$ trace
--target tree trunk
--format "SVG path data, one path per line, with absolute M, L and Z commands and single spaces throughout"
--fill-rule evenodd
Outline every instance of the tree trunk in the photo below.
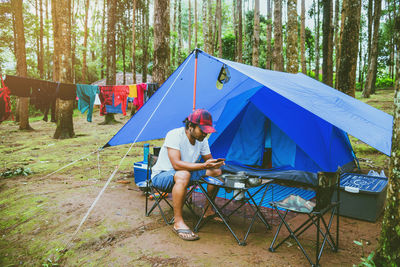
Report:
M 368 62 L 370 62 L 371 51 L 372 41 L 372 34 L 373 16 L 373 0 L 368 0 L 367 16 L 368 22 L 368 39 L 367 48 L 368 58 Z
M 340 1 L 338 0 L 336 0 L 335 3 L 335 14 L 334 23 L 335 27 L 334 34 L 335 55 L 336 56 L 335 69 L 336 74 L 338 70 L 339 54 L 339 39 L 340 35 L 339 18 Z M 337 86 L 337 76 L 335 79 L 335 89 Z
M 43 20 L 43 5 L 42 0 L 39 0 L 39 8 L 40 24 L 39 43 L 39 51 L 38 66 L 39 76 L 41 79 L 45 79 L 44 74 L 44 48 L 43 41 L 44 37 Z
M 55 68 L 58 72 L 54 72 L 53 77 L 54 81 L 59 81 L 63 83 L 72 83 L 71 70 L 71 0 L 63 1 L 52 0 L 53 23 L 54 35 L 54 54 L 59 56 Z M 57 127 L 53 137 L 56 139 L 74 138 L 73 119 L 73 108 L 74 100 L 64 100 L 58 99 L 58 111 L 56 116 L 57 122 Z
M 75 84 L 76 80 L 75 64 L 75 60 L 76 54 L 75 56 L 76 48 L 76 33 L 75 29 L 76 29 L 75 25 L 77 12 L 79 9 L 79 0 L 78 0 L 76 9 L 76 13 L 74 15 L 75 6 L 75 2 L 76 1 L 72 0 L 72 10 L 71 23 L 72 27 L 71 36 L 71 55 L 72 65 L 71 72 L 72 70 L 71 77 L 72 75 L 72 80 Z
M 267 49 L 266 52 L 266 69 L 272 69 L 272 42 L 271 44 L 272 38 L 272 21 L 271 0 L 267 0 L 267 17 L 266 36 Z
M 153 77 L 153 81 L 159 85 L 161 85 L 166 79 L 168 67 L 170 29 L 169 28 L 169 0 L 154 0 L 154 14 L 159 14 L 156 16 L 154 16 L 154 54 Z
M 258 67 L 259 63 L 259 56 L 258 52 L 260 48 L 259 46 L 260 38 L 259 34 L 260 30 L 260 17 L 259 13 L 260 11 L 259 4 L 259 0 L 255 0 L 254 3 L 254 18 L 253 37 L 252 57 L 252 65 Z
M 399 225 L 400 217 L 400 16 L 397 14 L 395 29 L 395 41 L 397 44 L 397 51 L 396 76 L 394 101 L 393 124 L 392 144 L 391 149 L 391 155 L 389 167 L 388 185 L 384 215 L 380 239 L 378 248 L 374 258 L 375 266 L 398 266 L 400 262 L 400 237 Z
M 101 38 L 101 72 L 100 76 L 102 80 L 104 77 L 104 71 L 105 67 L 104 65 L 106 54 L 106 50 L 105 43 L 104 38 L 105 40 L 105 26 L 106 28 L 105 22 L 107 6 L 106 7 L 107 0 L 103 0 L 103 15 L 102 19 Z
M 106 85 L 115 85 L 116 83 L 116 24 L 116 7 L 117 5 L 116 1 L 111 0 L 107 0 L 107 40 L 106 44 L 107 48 L 106 53 L 106 57 L 107 61 L 106 66 Z M 104 121 L 100 124 L 112 124 L 116 122 L 115 118 L 113 113 L 106 113 Z
M 241 63 L 242 62 L 243 62 L 242 50 L 243 44 L 243 29 L 242 10 L 242 0 L 237 0 L 237 17 L 238 21 L 237 22 L 238 27 L 238 31 L 237 54 L 237 61 Z
M 84 29 L 84 38 L 83 42 L 82 59 L 82 78 L 81 80 L 83 84 L 87 83 L 87 49 L 88 29 L 88 18 L 89 4 L 89 0 L 86 0 L 85 7 Z
M 300 41 L 301 53 L 301 65 L 302 73 L 306 75 L 307 75 L 307 71 L 305 55 L 305 0 L 301 0 L 301 24 L 300 35 L 301 43 Z
M 297 46 L 298 46 L 297 13 L 297 0 L 288 0 L 287 5 L 288 22 L 287 23 L 287 46 L 286 50 L 287 62 L 287 72 L 292 73 L 298 73 L 298 51 Z
M 337 74 L 338 84 L 338 90 L 339 90 L 355 98 L 355 89 L 356 73 L 357 61 L 359 33 L 360 22 L 361 4 L 361 0 L 343 0 L 343 9 L 344 21 L 342 28 L 340 60 L 339 69 Z
M 323 83 L 333 87 L 333 54 L 332 56 L 333 48 L 333 39 L 332 16 L 332 12 L 333 4 L 332 0 L 324 0 L 323 3 L 323 62 L 322 69 L 323 73 L 322 78 Z
M 178 64 L 181 64 L 182 56 L 182 50 L 181 52 L 182 46 L 182 15 L 181 0 L 178 0 L 178 45 L 177 54 Z
M 51 66 L 51 61 L 50 56 L 51 58 L 50 51 L 50 42 L 49 33 L 46 33 L 46 60 L 47 80 L 50 80 L 51 74 L 51 69 L 50 64 Z M 47 29 L 49 19 L 48 14 L 48 9 L 49 11 L 48 5 L 48 1 L 50 0 L 45 0 L 46 14 L 46 27 Z
M 370 95 L 374 90 L 376 78 L 377 68 L 378 46 L 379 30 L 379 26 L 381 10 L 381 0 L 375 0 L 374 7 L 373 33 L 372 46 L 370 53 L 368 65 L 368 69 L 366 79 L 366 83 L 362 94 L 364 98 L 369 98 Z
M 213 19 L 212 5 L 211 0 L 208 0 L 207 5 L 208 3 L 208 23 L 205 25 L 208 25 L 208 32 L 207 30 L 208 36 L 207 38 L 208 42 L 208 53 L 212 55 L 213 55 L 213 46 L 214 48 L 213 39 L 213 32 L 212 28 L 213 26 L 212 17 Z
M 208 31 L 207 22 L 207 0 L 203 0 L 202 5 L 202 24 L 203 42 L 203 48 L 205 52 L 209 53 L 208 48 L 209 50 L 208 43 L 208 36 L 207 29 Z
M 176 58 L 177 60 L 176 52 L 177 48 L 176 47 L 177 32 L 176 28 L 177 22 L 178 0 L 174 0 L 173 11 L 173 19 L 172 26 L 173 38 L 171 38 L 172 44 L 172 56 L 171 54 L 173 68 L 175 68 L 176 64 Z
M 148 46 L 149 42 L 149 0 L 145 0 L 144 9 L 144 26 L 145 24 L 144 31 L 144 46 L 143 51 L 144 65 L 142 77 L 142 82 L 145 83 L 147 82 L 147 78 L 148 70 L 147 68 L 149 60 L 149 50 Z M 169 29 L 169 24 L 168 26 L 168 31 Z M 169 57 L 166 59 L 169 60 Z
M 319 82 L 320 59 L 320 48 L 319 44 L 320 34 L 320 11 L 319 0 L 313 3 L 315 3 L 315 8 L 318 10 L 315 13 L 316 16 L 314 20 L 315 22 L 315 66 L 315 80 L 316 78 Z
M 283 1 L 278 0 L 274 1 L 274 54 L 274 70 L 279 71 L 284 71 L 283 51 L 282 36 L 282 2 Z
M 192 18 L 191 11 L 191 0 L 189 0 L 188 13 L 188 52 L 189 54 L 192 50 L 191 37 L 192 29 L 192 25 L 191 16 Z
M 198 25 L 197 8 L 197 0 L 195 0 L 194 12 L 194 16 L 195 30 L 195 48 L 198 48 Z
M 136 84 L 136 45 L 136 38 L 135 40 L 136 26 L 135 16 L 136 8 L 136 0 L 133 0 L 132 15 L 132 70 L 133 80 L 133 84 Z
M 221 1 L 223 0 L 217 0 L 217 6 L 216 10 L 218 22 L 218 55 L 221 59 L 222 57 L 222 10 Z
M 27 77 L 27 65 L 26 61 L 25 38 L 24 32 L 23 11 L 23 5 L 22 0 L 12 0 L 12 4 L 15 19 L 14 20 L 14 25 L 16 39 L 15 44 L 15 51 L 16 61 L 17 75 L 23 77 Z M 18 109 L 19 117 L 19 130 L 32 130 L 29 124 L 29 97 L 19 97 L 19 111 Z

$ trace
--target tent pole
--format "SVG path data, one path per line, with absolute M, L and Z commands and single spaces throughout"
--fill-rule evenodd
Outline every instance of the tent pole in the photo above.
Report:
M 196 48 L 194 52 L 195 52 L 195 61 L 194 78 L 194 87 L 193 91 L 194 89 L 193 96 L 193 111 L 195 110 L 196 104 L 196 92 L 197 76 L 197 70 L 198 54 L 198 49 Z

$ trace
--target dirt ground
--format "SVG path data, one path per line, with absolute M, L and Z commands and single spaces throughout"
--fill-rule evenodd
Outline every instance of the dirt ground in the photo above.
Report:
M 32 120 L 30 124 L 36 131 L 18 131 L 18 125 L 12 122 L 0 124 L 0 154 L 1 160 L 0 173 L 22 167 L 31 170 L 33 174 L 0 179 L 0 266 L 30 266 L 178 266 L 307 266 L 308 262 L 293 240 L 286 242 L 274 253 L 267 251 L 276 229 L 276 220 L 271 231 L 267 229 L 258 221 L 248 238 L 246 246 L 239 246 L 223 224 L 216 222 L 207 223 L 199 232 L 200 240 L 193 242 L 182 241 L 172 232 L 171 227 L 166 225 L 157 211 L 149 217 L 144 216 L 145 199 L 142 192 L 134 185 L 132 163 L 140 160 L 142 143 L 135 144 L 115 176 L 78 232 L 74 235 L 78 226 L 113 171 L 130 146 L 104 149 L 97 158 L 96 153 L 53 175 L 46 177 L 44 176 L 97 149 L 108 141 L 127 120 L 127 117 L 115 116 L 123 123 L 109 126 L 97 125 L 104 119 L 94 112 L 93 123 L 86 122 L 86 115 L 75 114 L 74 127 L 77 138 L 65 140 L 52 140 L 55 129 L 54 124 L 38 120 Z M 381 228 L 382 215 L 375 223 L 340 217 L 340 248 L 337 254 L 326 248 L 321 261 L 322 266 L 349 266 L 360 263 L 360 258 L 367 255 L 376 247 Z M 234 218 L 234 228 L 242 237 L 244 228 L 250 221 L 238 216 Z M 314 238 L 313 231 L 307 231 L 302 237 L 305 247 L 310 251 Z M 190 227 L 196 222 L 190 215 L 189 210 L 184 211 Z M 291 225 L 297 225 L 304 218 L 297 216 L 289 220 Z M 357 246 L 353 240 L 363 241 L 364 247 Z M 163 140 L 155 140 L 150 145 L 160 145 Z M 272 218 L 268 212 L 267 218 Z

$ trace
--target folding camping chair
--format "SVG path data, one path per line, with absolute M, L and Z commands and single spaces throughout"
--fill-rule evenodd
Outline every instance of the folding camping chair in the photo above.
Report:
M 339 170 L 336 172 L 319 172 L 317 176 L 318 183 L 315 189 L 316 193 L 316 203 L 308 201 L 296 195 L 291 195 L 280 201 L 274 201 L 269 203 L 273 206 L 281 220 L 273 240 L 269 248 L 269 251 L 273 252 L 290 237 L 293 237 L 303 253 L 312 266 L 318 266 L 325 244 L 328 243 L 333 251 L 337 252 L 339 244 L 339 197 L 340 173 Z M 313 263 L 310 257 L 301 244 L 299 240 L 300 235 L 306 231 L 312 225 L 316 225 L 316 234 L 315 263 Z M 306 221 L 300 226 L 297 229 L 293 230 L 285 219 L 289 211 L 296 213 L 307 214 L 308 216 Z M 279 243 L 275 245 L 278 235 L 281 229 L 282 225 L 285 225 L 290 234 Z M 336 240 L 334 240 L 330 232 L 330 231 L 335 213 L 336 215 Z M 331 213 L 328 225 L 324 217 L 330 210 Z M 337 201 L 332 201 L 332 196 L 336 188 L 337 195 Z M 320 233 L 323 238 L 321 248 L 320 245 Z M 279 211 L 283 208 L 284 212 Z
M 145 216 L 149 216 L 156 207 L 158 207 L 162 216 L 162 217 L 167 225 L 170 225 L 174 223 L 174 219 L 173 215 L 169 220 L 167 217 L 161 205 L 163 201 L 173 212 L 173 207 L 167 198 L 168 194 L 172 193 L 172 188 L 166 191 L 161 190 L 163 189 L 158 188 L 152 184 L 151 177 L 151 169 L 157 161 L 158 157 L 149 153 L 148 158 L 145 195 L 146 196 L 145 211 Z M 192 198 L 191 197 L 195 187 L 191 186 L 188 191 L 186 195 L 185 204 L 194 216 L 197 217 L 195 212 L 191 206 L 192 202 Z M 150 198 L 154 199 L 153 205 L 149 208 L 148 202 Z

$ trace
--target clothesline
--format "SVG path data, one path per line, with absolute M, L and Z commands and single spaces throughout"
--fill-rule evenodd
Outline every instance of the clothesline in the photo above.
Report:
M 100 101 L 100 115 L 102 116 L 108 113 L 121 113 L 125 116 L 128 101 L 132 103 L 138 111 L 143 105 L 154 93 L 158 89 L 158 85 L 154 83 L 145 83 L 129 85 L 108 85 L 104 86 L 81 84 L 69 84 L 57 82 L 46 81 L 32 78 L 28 78 L 10 75 L 6 75 L 6 78 L 0 90 L 0 94 L 6 92 L 3 88 L 8 87 L 9 91 L 9 95 L 14 95 L 20 97 L 30 97 L 30 104 L 45 113 L 44 121 L 47 121 L 47 114 L 51 107 L 52 113 L 52 122 L 55 117 L 54 111 L 56 99 L 69 100 L 78 100 L 78 109 L 83 113 L 88 112 L 87 117 L 87 121 L 91 122 L 94 105 L 97 94 Z M 9 100 L 4 96 L 4 101 L 0 101 L 0 112 L 5 106 L 9 105 Z M 0 123 L 3 117 L 1 113 Z

